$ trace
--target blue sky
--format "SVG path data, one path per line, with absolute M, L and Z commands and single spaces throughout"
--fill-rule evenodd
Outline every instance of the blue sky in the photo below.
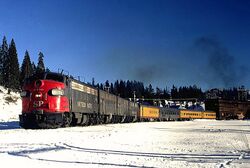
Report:
M 250 87 L 249 51 L 250 45 L 250 1 L 244 0 L 188 0 L 98 0 L 34 0 L 26 1 L 11 0 L 7 1 L 1 1 L 0 39 L 5 35 L 9 43 L 12 37 L 16 42 L 20 65 L 23 59 L 25 50 L 29 51 L 32 60 L 37 62 L 38 52 L 42 51 L 45 56 L 45 65 L 50 69 L 56 72 L 58 68 L 67 70 L 74 76 L 81 76 L 83 80 L 90 81 L 93 76 L 98 83 L 107 80 L 113 81 L 117 79 L 142 81 L 146 84 L 151 83 L 155 86 L 165 87 L 166 85 L 170 87 L 174 84 L 178 86 L 195 84 L 205 89 L 215 87 L 227 87 L 243 85 Z

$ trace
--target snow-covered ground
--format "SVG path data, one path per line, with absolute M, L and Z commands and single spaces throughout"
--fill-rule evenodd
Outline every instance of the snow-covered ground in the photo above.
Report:
M 249 145 L 250 135 L 250 125 L 249 121 L 220 121 L 196 120 L 187 122 L 163 122 L 141 123 L 105 125 L 84 127 L 67 128 L 47 130 L 26 130 L 18 128 L 18 122 L 10 122 L 2 123 L 0 127 L 0 156 L 1 164 L 4 165 L 23 167 L 44 167 L 51 168 L 58 167 L 62 168 L 77 167 L 250 167 L 250 161 Z
M 250 137 L 250 121 L 227 121 L 205 120 L 199 120 L 183 122 L 152 122 L 144 123 L 114 124 L 94 126 L 65 128 L 45 130 L 27 130 L 19 128 L 18 123 L 18 110 L 12 111 L 10 110 L 19 109 L 20 104 L 19 100 L 7 108 L 5 107 L 0 109 L 1 116 L 9 116 L 4 113 L 11 113 L 10 118 L 0 119 L 0 153 L 1 167 L 13 167 L 38 168 L 42 167 L 51 168 L 60 167 L 60 168 L 83 167 L 183 167 L 250 167 L 250 151 L 249 147 Z
M 8 92 L 4 87 L 0 86 L 0 122 L 14 121 L 18 120 L 19 113 L 20 115 L 21 113 L 21 108 L 22 110 L 21 104 L 21 100 L 20 95 L 19 93 L 11 92 L 9 95 Z

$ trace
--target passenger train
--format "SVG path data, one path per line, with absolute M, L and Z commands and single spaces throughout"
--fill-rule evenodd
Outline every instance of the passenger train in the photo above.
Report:
M 122 98 L 86 84 L 71 77 L 60 73 L 45 72 L 43 73 L 36 74 L 26 79 L 22 88 L 21 96 L 22 98 L 22 113 L 19 117 L 20 121 L 20 126 L 24 128 L 54 128 L 81 125 L 91 125 L 109 123 L 121 123 L 141 121 L 151 121 L 155 120 L 159 121 L 178 120 L 186 120 L 198 118 L 215 119 L 216 115 L 215 112 L 209 112 L 182 110 L 173 109 L 144 105 L 140 105 L 136 103 Z

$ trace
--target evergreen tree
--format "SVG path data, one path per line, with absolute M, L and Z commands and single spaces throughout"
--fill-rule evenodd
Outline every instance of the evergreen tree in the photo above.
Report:
M 118 95 L 119 95 L 123 98 L 125 98 L 125 93 L 126 89 L 125 86 L 125 82 L 122 80 L 120 80 L 120 85 L 119 83 L 120 86 L 118 91 Z
M 33 74 L 35 73 L 37 68 L 36 67 L 35 63 L 33 61 L 32 63 L 31 66 L 32 64 Z
M 135 90 L 133 90 L 132 85 L 132 84 L 128 79 L 126 83 L 125 94 L 125 98 L 133 98 L 133 94 Z
M 146 87 L 145 93 L 144 97 L 145 95 L 145 98 L 151 99 L 154 98 L 154 90 L 151 84 L 150 83 L 148 87 Z
M 23 60 L 22 66 L 21 66 L 20 81 L 21 85 L 22 85 L 25 78 L 27 78 L 33 74 L 33 68 L 31 63 L 29 54 L 27 50 L 26 50 L 24 59 Z
M 104 86 L 104 90 L 108 92 L 110 92 L 110 85 L 108 80 L 107 79 Z
M 155 95 L 158 100 L 159 98 L 162 99 L 164 94 L 162 90 L 158 87 L 156 87 L 156 91 Z
M 112 82 L 110 85 L 110 93 L 114 94 L 114 86 Z
M 136 88 L 137 97 L 141 97 L 145 95 L 145 91 L 144 84 L 141 82 L 137 82 L 137 88 L 136 86 L 137 90 Z
M 94 88 L 96 85 L 95 84 L 95 80 L 96 79 L 92 78 L 92 83 L 91 84 Z
M 39 73 L 45 72 L 45 68 L 44 61 L 43 60 L 44 56 L 42 52 L 39 52 L 38 56 L 39 55 L 37 67 L 36 72 Z
M 174 99 L 179 98 L 178 93 L 178 91 L 177 86 L 176 88 L 173 84 L 171 91 L 171 97 Z
M 170 99 L 170 92 L 168 91 L 168 87 L 166 85 L 166 87 L 163 92 L 164 92 L 164 99 Z
M 16 47 L 14 40 L 12 38 L 11 43 L 8 51 L 7 62 L 7 69 L 6 67 L 7 73 L 6 77 L 7 83 L 7 85 L 6 86 L 11 89 L 20 89 L 20 85 L 19 81 L 20 79 L 20 75 L 18 59 Z
M 106 87 L 110 87 L 109 81 L 107 80 L 106 79 L 105 86 Z
M 100 84 L 100 85 L 99 89 L 104 90 L 103 84 Z
M 99 90 L 100 87 L 100 84 L 98 83 L 97 82 L 96 86 Z
M 114 84 L 114 94 L 116 95 L 120 94 L 118 93 L 119 87 L 119 81 L 117 79 Z
M 47 67 L 45 71 L 46 72 L 51 72 L 49 68 Z
M 6 86 L 7 72 L 7 64 L 8 50 L 8 46 L 7 41 L 5 35 L 3 38 L 2 46 L 1 44 L 0 51 L 0 85 Z

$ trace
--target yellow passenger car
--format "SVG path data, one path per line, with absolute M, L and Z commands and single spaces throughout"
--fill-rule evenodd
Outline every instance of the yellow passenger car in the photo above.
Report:
M 203 118 L 206 119 L 216 119 L 216 112 L 210 111 L 204 111 L 204 113 Z
M 140 108 L 139 115 L 140 119 L 145 120 L 154 120 L 159 119 L 159 108 L 151 106 L 141 105 Z
M 216 113 L 212 111 L 202 111 L 186 110 L 180 110 L 180 119 L 184 120 L 187 119 L 216 119 Z
M 180 110 L 180 119 L 199 119 L 203 118 L 203 113 L 200 111 L 185 110 Z

